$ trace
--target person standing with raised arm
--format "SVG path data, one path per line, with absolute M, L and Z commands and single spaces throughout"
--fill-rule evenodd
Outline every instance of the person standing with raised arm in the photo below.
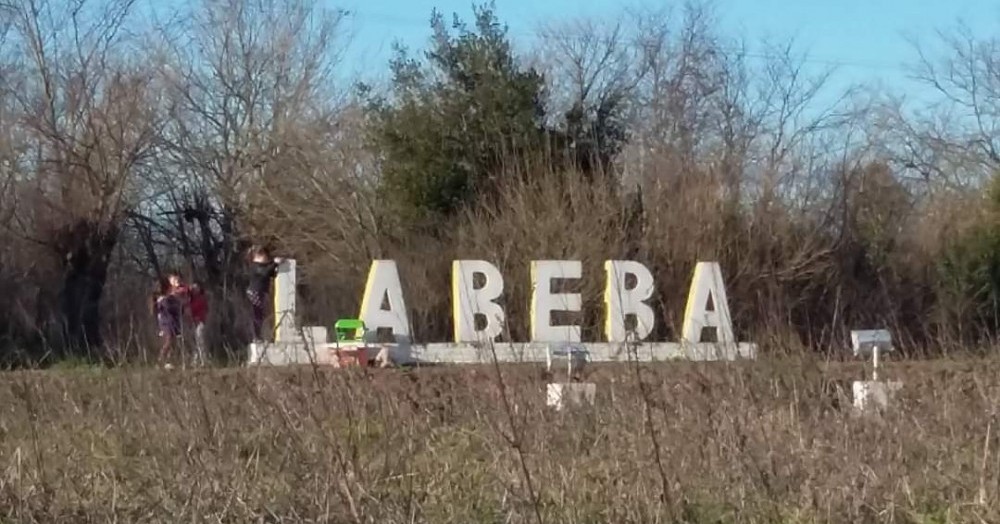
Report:
M 284 260 L 280 258 L 271 258 L 270 254 L 266 248 L 259 246 L 253 246 L 249 252 L 250 265 L 249 272 L 249 282 L 246 292 L 253 311 L 253 335 L 255 341 L 262 341 L 261 332 L 266 313 L 265 309 L 270 293 L 271 282 L 276 276 L 278 267 Z

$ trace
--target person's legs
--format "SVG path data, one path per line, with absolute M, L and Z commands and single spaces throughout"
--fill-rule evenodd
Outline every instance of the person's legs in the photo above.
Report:
M 266 297 L 253 291 L 248 291 L 248 297 L 251 303 L 253 318 L 253 333 L 255 341 L 262 341 L 262 330 L 266 313 L 265 312 L 265 305 Z
M 190 356 L 190 335 L 188 327 L 182 321 L 179 315 L 173 318 L 174 333 L 173 340 L 172 349 L 176 348 L 177 356 L 179 358 L 181 368 L 185 369 Z
M 198 322 L 195 327 L 195 335 L 196 353 L 197 365 L 202 366 L 206 365 L 206 353 L 205 330 L 205 324 L 202 322 Z
M 163 342 L 159 353 L 158 364 L 168 368 L 172 367 L 169 361 L 175 343 L 178 337 L 180 330 L 179 323 L 173 318 L 169 316 L 165 316 L 159 319 L 159 323 L 160 335 Z
M 162 343 L 158 357 L 158 365 L 162 366 L 167 365 L 173 343 L 173 334 L 168 330 L 165 329 L 160 332 Z
M 255 340 L 262 341 L 262 329 L 264 321 L 264 309 L 262 304 L 253 304 L 253 328 Z

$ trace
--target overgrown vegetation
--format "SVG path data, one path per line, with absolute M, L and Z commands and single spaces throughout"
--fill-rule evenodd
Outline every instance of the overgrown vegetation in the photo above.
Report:
M 177 373 L 151 371 L 14 373 L 0 385 L 0 405 L 5 406 L 0 431 L 0 518 L 21 522 L 85 521 L 174 522 L 685 522 L 689 523 L 814 522 L 994 522 L 1000 519 L 1000 473 L 995 406 L 999 403 L 996 360 L 889 365 L 888 375 L 907 380 L 896 409 L 883 417 L 853 418 L 845 389 L 862 369 L 807 361 L 642 366 L 640 388 L 631 369 L 614 366 L 593 370 L 599 393 L 594 410 L 555 412 L 544 407 L 544 385 L 535 368 L 504 368 L 502 394 L 493 369 L 472 367 L 377 372 L 371 375 L 303 369 L 254 369 Z M 500 394 L 508 395 L 512 417 L 501 407 Z M 649 432 L 648 415 L 657 431 Z
M 995 199 L 983 198 L 1000 167 L 993 116 L 997 114 L 994 41 L 953 32 L 914 53 L 917 75 L 941 95 L 936 106 L 918 107 L 861 90 L 833 93 L 827 73 L 809 75 L 794 47 L 752 42 L 719 32 L 710 9 L 693 3 L 675 11 L 634 10 L 616 20 L 561 20 L 540 28 L 533 48 L 513 41 L 492 5 L 478 6 L 470 23 L 433 13 L 426 50 L 398 51 L 387 86 L 366 77 L 360 94 L 334 76 L 348 30 L 343 13 L 306 0 L 189 1 L 176 18 L 143 16 L 150 10 L 133 0 L 18 0 L 0 3 L 0 290 L 0 335 L 6 359 L 20 362 L 74 355 L 117 360 L 141 359 L 154 329 L 144 304 L 151 277 L 172 268 L 204 282 L 212 294 L 211 337 L 217 352 L 242 348 L 247 340 L 240 255 L 251 241 L 264 242 L 300 262 L 302 323 L 326 323 L 354 313 L 371 258 L 399 260 L 418 340 L 445 340 L 450 332 L 448 278 L 451 259 L 471 257 L 497 263 L 508 281 L 504 297 L 514 338 L 527 338 L 527 262 L 541 257 L 584 260 L 585 336 L 599 339 L 601 261 L 628 257 L 647 263 L 657 278 L 658 339 L 674 339 L 691 270 L 697 260 L 714 259 L 722 263 L 738 334 L 786 351 L 837 349 L 851 327 L 888 325 L 907 352 L 942 351 L 961 346 L 985 347 L 997 333 L 1000 262 Z

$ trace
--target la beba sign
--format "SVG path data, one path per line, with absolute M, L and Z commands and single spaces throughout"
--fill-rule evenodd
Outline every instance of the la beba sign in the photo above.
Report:
M 504 290 L 504 278 L 496 266 L 485 260 L 455 260 L 452 265 L 451 293 L 455 343 L 482 343 L 494 341 L 503 333 L 507 315 L 498 301 Z M 603 334 L 608 342 L 643 341 L 653 332 L 657 315 L 647 302 L 654 293 L 655 281 L 651 272 L 642 263 L 626 260 L 607 260 L 604 264 L 605 281 Z M 561 342 L 582 342 L 580 325 L 552 325 L 551 313 L 556 311 L 580 312 L 582 308 L 581 293 L 552 293 L 552 282 L 558 279 L 582 279 L 582 262 L 569 260 L 533 260 L 530 265 L 532 291 L 530 302 L 530 342 L 550 343 Z M 715 262 L 698 262 L 691 281 L 682 327 L 683 342 L 700 343 L 704 328 L 714 328 L 717 344 L 735 344 L 726 292 L 719 264 Z M 369 330 L 390 329 L 395 336 L 409 337 L 411 333 L 406 304 L 396 263 L 391 260 L 374 260 L 370 267 L 359 316 Z

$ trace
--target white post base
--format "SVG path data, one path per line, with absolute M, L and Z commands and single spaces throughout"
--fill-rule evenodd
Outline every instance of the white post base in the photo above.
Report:
M 265 343 L 254 343 L 250 345 L 248 365 L 284 365 L 311 364 L 316 362 L 316 355 L 312 348 L 308 348 L 302 344 L 276 343 Z
M 855 409 L 859 412 L 864 412 L 872 409 L 883 410 L 887 409 L 895 393 L 902 388 L 902 383 L 897 381 L 853 381 L 853 404 Z
M 547 386 L 547 405 L 559 410 L 568 405 L 583 405 L 581 404 L 593 405 L 596 392 L 596 384 L 592 383 L 549 383 Z

